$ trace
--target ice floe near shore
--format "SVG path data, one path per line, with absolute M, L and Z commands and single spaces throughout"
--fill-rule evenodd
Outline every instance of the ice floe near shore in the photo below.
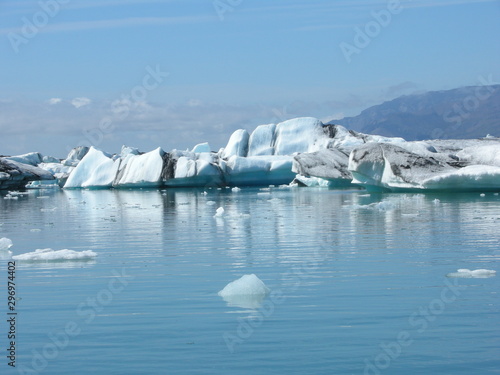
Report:
M 44 262 L 67 261 L 86 261 L 94 259 L 98 254 L 90 250 L 82 251 L 79 252 L 77 251 L 65 249 L 61 250 L 55 250 L 48 248 L 46 249 L 38 249 L 33 252 L 30 252 L 18 255 L 12 256 L 12 259 L 17 261 L 36 262 Z
M 0 158 L 0 189 L 20 189 L 31 181 L 43 180 L 54 181 L 64 188 L 132 188 L 183 187 L 255 186 L 294 184 L 304 186 L 347 187 L 361 186 L 369 190 L 396 191 L 452 190 L 457 191 L 480 190 L 500 190 L 500 139 L 492 137 L 467 140 L 435 140 L 408 142 L 403 139 L 364 134 L 349 130 L 339 125 L 325 125 L 318 119 L 308 117 L 288 120 L 277 124 L 260 125 L 251 133 L 244 129 L 238 129 L 230 136 L 226 147 L 212 152 L 208 143 L 201 143 L 186 151 L 174 150 L 167 152 L 160 148 L 143 154 L 133 147 L 123 147 L 120 153 L 111 155 L 92 147 L 78 147 L 72 150 L 66 158 L 61 160 L 35 153 Z M 32 187 L 43 187 L 44 183 L 31 183 Z

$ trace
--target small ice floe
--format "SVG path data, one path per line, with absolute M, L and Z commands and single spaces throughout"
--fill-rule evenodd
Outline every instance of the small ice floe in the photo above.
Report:
M 4 238 L 0 238 L 0 251 L 4 251 L 10 249 L 13 245 L 12 241 L 8 238 L 2 237 Z
M 13 196 L 21 196 L 21 197 L 27 194 L 27 193 L 22 192 L 18 191 L 10 191 L 9 190 L 8 195 Z
M 433 202 L 435 205 L 439 205 L 441 201 L 438 199 L 434 199 Z
M 18 200 L 19 197 L 16 195 L 12 195 L 9 193 L 2 199 L 9 200 Z
M 6 260 L 11 259 L 12 253 L 9 249 L 13 246 L 13 244 L 11 240 L 7 238 L 3 237 L 5 238 L 0 238 L 0 260 Z
M 37 228 L 33 228 L 29 230 L 31 231 L 29 232 L 41 232 L 41 229 Z
M 396 205 L 390 201 L 381 201 L 379 202 L 375 202 L 370 204 L 362 205 L 355 204 L 351 205 L 345 205 L 344 207 L 351 209 L 366 209 L 379 211 L 383 212 L 384 211 L 391 211 L 396 209 Z
M 227 284 L 222 290 L 218 292 L 218 295 L 224 299 L 229 306 L 234 306 L 244 308 L 253 308 L 251 309 L 259 308 L 267 294 L 269 294 L 270 290 L 255 274 L 248 274 L 250 275 L 245 275 L 238 279 Z
M 207 201 L 206 204 L 210 206 L 214 205 L 217 203 L 214 201 Z
M 17 261 L 38 262 L 77 261 L 84 261 L 93 260 L 98 254 L 90 250 L 82 251 L 79 252 L 77 251 L 65 249 L 61 250 L 54 250 L 50 248 L 46 249 L 38 249 L 33 252 L 31 252 L 13 256 L 12 259 Z
M 231 190 L 231 191 L 237 193 L 235 192 L 240 192 L 241 190 L 241 188 L 237 187 L 233 187 Z
M 58 207 L 54 207 L 52 208 L 41 208 L 40 211 L 43 212 L 54 212 L 57 208 Z
M 483 192 L 482 194 L 481 192 L 480 197 L 485 197 L 486 196 Z
M 216 217 L 221 217 L 223 216 L 225 211 L 223 207 L 219 207 L 216 211 L 216 215 L 215 213 L 214 217 L 218 218 Z
M 448 277 L 469 278 L 487 278 L 492 277 L 496 275 L 496 271 L 494 270 L 482 269 L 473 270 L 465 269 L 458 269 L 457 272 L 447 274 L 446 276 Z
M 200 194 L 206 196 L 208 193 L 205 191 L 204 191 Z

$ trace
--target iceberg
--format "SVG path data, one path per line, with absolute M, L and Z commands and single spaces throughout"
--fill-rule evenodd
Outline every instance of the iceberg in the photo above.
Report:
M 5 159 L 14 161 L 19 163 L 26 164 L 34 166 L 38 166 L 38 164 L 42 163 L 43 159 L 43 157 L 40 153 L 36 152 L 32 152 L 26 154 L 14 156 L 6 157 Z
M 88 187 L 97 188 L 111 187 L 116 176 L 119 165 L 119 160 L 113 161 L 111 157 L 103 152 L 91 147 L 88 152 L 78 164 L 73 172 L 69 176 L 64 186 L 66 188 L 84 188 Z
M 271 290 L 265 285 L 263 281 L 258 278 L 255 274 L 249 274 L 243 276 L 240 278 L 227 284 L 222 290 L 218 292 L 218 295 L 222 297 L 239 296 L 266 296 Z
M 78 165 L 78 164 L 84 157 L 88 152 L 90 148 L 86 146 L 80 146 L 73 148 L 69 153 L 67 157 L 67 158 L 62 161 L 62 164 L 66 166 L 70 166 L 74 167 Z
M 192 150 L 166 152 L 159 148 L 144 154 L 135 148 L 123 146 L 120 153 L 111 155 L 92 147 L 79 146 L 71 150 L 66 159 L 61 161 L 35 152 L 11 157 L 0 157 L 0 189 L 22 189 L 28 182 L 32 188 L 43 188 L 47 183 L 35 181 L 55 181 L 66 188 L 110 188 L 217 187 L 283 185 L 346 188 L 356 187 L 371 190 L 398 192 L 419 190 L 482 191 L 500 190 L 500 138 L 490 138 L 459 140 L 432 140 L 408 142 L 401 138 L 358 133 L 339 125 L 324 124 L 316 118 L 303 117 L 272 124 L 259 125 L 250 133 L 244 129 L 239 129 L 232 133 L 225 147 L 216 152 L 212 152 L 208 143 L 197 143 Z
M 162 183 L 168 187 L 193 187 L 220 186 L 224 186 L 224 176 L 218 164 L 219 157 L 216 153 L 208 152 L 202 152 L 198 153 L 173 150 L 173 151 L 164 155 L 164 165 L 162 175 Z
M 249 274 L 241 277 L 241 278 L 227 284 L 218 294 L 230 307 L 238 307 L 246 309 L 256 309 L 260 307 L 265 297 L 269 294 L 270 290 L 255 274 Z
M 296 175 L 292 171 L 293 158 L 290 156 L 263 156 L 243 157 L 233 156 L 224 164 L 222 169 L 225 174 L 225 180 L 228 186 L 260 186 L 286 184 L 290 183 Z
M 494 270 L 482 269 L 473 270 L 465 269 L 459 269 L 454 273 L 450 273 L 446 275 L 447 277 L 468 278 L 487 278 L 492 277 L 496 275 L 496 271 Z
M 369 190 L 405 191 L 412 190 L 431 190 L 435 191 L 444 190 L 466 191 L 481 190 L 495 190 L 500 189 L 500 167 L 489 165 L 467 165 L 467 161 L 462 160 L 454 154 L 434 153 L 423 155 L 414 153 L 398 145 L 382 143 L 381 144 L 369 143 L 354 149 L 350 154 L 348 170 L 353 174 L 353 183 L 362 185 Z M 497 144 L 492 151 L 500 152 L 500 144 Z M 496 160 L 490 156 L 486 160 L 490 162 Z
M 0 260 L 6 260 L 11 259 L 12 255 L 12 251 L 8 250 L 13 246 L 12 242 L 9 238 L 3 237 L 1 238 L 0 239 Z
M 353 183 L 362 185 L 370 190 L 376 188 L 389 191 L 402 190 L 423 189 L 422 182 L 438 174 L 448 173 L 456 169 L 451 166 L 443 163 L 431 157 L 421 156 L 396 145 L 383 143 L 369 143 L 356 148 L 350 153 L 348 168 L 353 176 Z
M 27 183 L 31 181 L 42 180 L 55 180 L 54 176 L 49 172 L 36 166 L 31 165 L 12 160 L 6 158 L 0 157 L 0 189 L 23 189 Z
M 2 237 L 4 238 L 0 238 L 0 251 L 4 251 L 8 250 L 13 246 L 13 242 L 8 238 Z
M 161 178 L 163 169 L 165 152 L 159 147 L 156 149 L 144 154 L 138 155 L 130 154 L 125 157 L 125 159 L 122 159 L 115 179 L 112 185 L 115 187 L 158 187 L 162 185 L 162 181 Z
M 353 177 L 351 173 L 348 169 L 349 154 L 339 149 L 325 149 L 311 153 L 305 153 L 294 156 L 292 171 L 298 174 L 296 179 L 304 183 L 305 185 L 310 186 L 305 178 L 309 178 L 313 177 L 329 181 L 328 186 L 350 186 Z
M 214 217 L 219 218 L 223 216 L 225 212 L 224 208 L 223 207 L 219 207 L 216 211 L 215 215 L 214 216 Z
M 72 250 L 65 249 L 61 250 L 55 250 L 48 248 L 46 249 L 38 249 L 33 252 L 26 253 L 18 255 L 12 256 L 12 259 L 17 261 L 36 262 L 43 262 L 66 261 L 86 261 L 94 259 L 98 254 L 90 250 L 82 251 L 79 252 Z
M 460 169 L 428 178 L 422 182 L 422 187 L 429 190 L 449 190 L 478 191 L 496 191 L 500 189 L 500 167 L 484 165 L 471 165 Z
M 14 245 L 10 239 L 3 237 L 5 238 L 0 238 L 0 260 L 7 260 L 11 259 L 12 255 L 12 251 L 8 250 Z
M 331 187 L 335 186 L 335 183 L 332 183 L 332 181 L 325 179 L 317 177 L 307 177 L 300 174 L 297 174 L 294 179 L 290 184 L 291 187 L 299 186 L 312 187 Z M 350 181 L 348 181 L 349 183 L 350 185 Z

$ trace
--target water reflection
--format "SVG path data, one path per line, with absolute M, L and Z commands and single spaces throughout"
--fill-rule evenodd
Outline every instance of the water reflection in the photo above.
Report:
M 250 309 L 255 310 L 261 307 L 263 302 L 267 295 L 260 294 L 258 295 L 231 295 L 221 297 L 226 302 L 228 307 L 235 307 L 245 309 Z

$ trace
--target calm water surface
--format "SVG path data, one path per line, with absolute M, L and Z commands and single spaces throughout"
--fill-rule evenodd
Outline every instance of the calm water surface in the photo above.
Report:
M 500 276 L 470 279 L 445 277 L 460 268 L 500 270 L 500 196 L 492 194 L 368 194 L 363 191 L 340 191 L 306 188 L 225 190 L 158 190 L 34 191 L 16 200 L 0 199 L 0 237 L 12 238 L 14 255 L 45 248 L 97 251 L 97 259 L 85 262 L 17 263 L 17 344 L 16 370 L 7 366 L 6 261 L 0 261 L 0 312 L 1 374 L 447 374 L 500 374 Z M 225 301 L 216 294 L 229 282 L 253 272 L 274 292 L 263 300 Z M 225 208 L 224 217 L 214 218 L 217 207 Z

